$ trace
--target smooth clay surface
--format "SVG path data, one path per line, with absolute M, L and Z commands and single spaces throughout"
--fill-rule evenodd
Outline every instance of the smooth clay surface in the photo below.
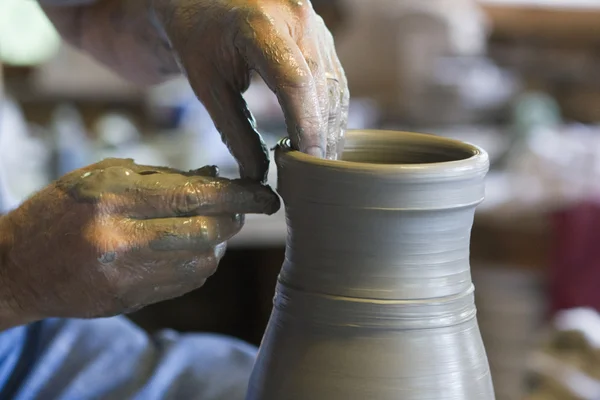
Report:
M 279 176 L 279 191 L 285 203 L 288 226 L 286 257 L 279 279 L 272 314 L 250 382 L 247 400 L 491 400 L 494 395 L 487 359 L 477 324 L 469 262 L 469 239 L 475 208 L 484 197 L 484 178 L 488 168 L 487 154 L 478 147 L 430 135 L 382 131 L 349 131 L 346 137 L 345 151 L 341 161 L 322 160 L 291 150 L 284 141 L 275 153 Z

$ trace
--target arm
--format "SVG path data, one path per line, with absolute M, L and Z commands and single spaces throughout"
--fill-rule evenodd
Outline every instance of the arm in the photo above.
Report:
M 9 252 L 12 242 L 13 232 L 6 215 L 0 215 L 0 331 L 16 326 L 25 324 L 34 321 L 30 319 L 24 314 L 19 312 L 14 301 L 13 288 L 6 272 L 9 270 Z
M 130 81 L 143 85 L 159 83 L 179 73 L 180 71 L 167 40 L 155 23 L 151 0 L 40 0 L 43 9 L 65 40 L 74 46 L 88 53 Z
M 209 334 L 177 334 L 172 331 L 158 332 L 151 336 L 123 317 L 87 320 L 75 319 L 50 319 L 0 333 L 0 357 L 2 364 L 0 371 L 0 399 L 142 399 L 243 400 L 245 395 L 256 352 L 254 347 L 235 339 Z

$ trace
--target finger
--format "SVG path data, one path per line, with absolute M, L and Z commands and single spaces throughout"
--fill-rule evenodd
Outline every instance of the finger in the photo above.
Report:
M 147 248 L 156 252 L 173 251 L 192 251 L 200 253 L 206 252 L 225 242 L 239 232 L 243 226 L 244 218 L 240 213 L 232 215 L 223 215 L 210 217 L 204 216 L 142 220 L 132 220 L 124 222 L 119 229 L 135 239 L 131 246 L 138 248 Z
M 279 32 L 276 27 L 271 26 L 260 36 L 254 35 L 238 35 L 236 44 L 241 53 L 245 55 L 251 67 L 259 73 L 265 82 L 276 95 L 283 110 L 289 136 L 293 146 L 301 151 L 321 158 L 325 156 L 326 139 L 324 131 L 324 122 L 321 117 L 318 91 L 310 69 L 302 53 L 289 34 L 283 31 Z
M 328 122 L 330 114 L 330 100 L 328 84 L 328 77 L 330 69 L 326 59 L 319 48 L 318 43 L 310 35 L 299 41 L 298 45 L 311 72 L 316 89 L 318 97 L 319 106 L 323 132 L 326 134 L 328 129 Z M 328 155 L 326 146 L 326 156 Z
M 335 51 L 333 46 L 330 57 L 333 62 L 335 73 L 338 79 L 339 85 L 340 106 L 339 113 L 339 120 L 337 125 L 338 133 L 338 137 L 336 149 L 338 159 L 341 159 L 344 147 L 344 141 L 345 133 L 347 128 L 349 111 L 350 95 L 347 78 L 342 65 Z
M 135 185 L 136 191 L 128 193 L 129 199 L 123 203 L 122 212 L 132 218 L 163 218 L 196 215 L 237 214 L 265 214 L 270 215 L 276 212 L 280 206 L 280 199 L 270 187 L 251 180 L 196 177 L 186 177 L 178 175 L 151 175 L 140 177 Z
M 326 56 L 324 58 L 327 71 L 328 92 L 330 108 L 330 112 L 328 120 L 327 147 L 327 158 L 334 159 L 340 158 L 343 150 L 343 139 L 347 125 L 349 96 L 348 85 L 343 68 L 335 50 L 335 44 L 333 36 L 326 26 L 323 20 L 319 18 L 321 38 L 320 42 L 324 47 Z
M 216 126 L 229 150 L 240 166 L 240 174 L 242 178 L 247 178 L 266 183 L 269 165 L 269 153 L 265 144 L 256 128 L 256 124 L 253 116 L 249 110 L 241 92 L 221 79 L 214 80 L 195 88 L 196 94 L 202 102 Z M 212 75 L 219 77 L 218 73 Z
M 113 284 L 122 289 L 117 292 L 123 293 L 133 287 L 153 287 L 177 285 L 185 281 L 196 281 L 194 287 L 200 286 L 203 281 L 214 273 L 218 264 L 226 252 L 226 241 L 206 251 L 188 250 L 175 250 L 167 252 L 156 251 L 147 247 L 131 250 L 119 256 L 112 265 L 104 265 L 106 275 Z
M 179 286 L 183 283 L 188 283 L 190 291 L 202 285 L 204 281 L 215 273 L 219 263 L 223 257 L 226 251 L 227 243 L 224 242 L 205 252 L 201 253 L 194 251 L 184 251 L 162 252 L 162 256 L 174 257 L 178 261 L 169 266 L 169 278 L 162 281 L 161 286 L 166 288 L 169 286 L 175 287 Z M 170 285 L 166 285 L 165 282 L 170 282 Z
M 75 197 L 80 200 L 94 202 L 111 212 L 117 212 L 136 219 L 179 217 L 183 216 L 221 214 L 223 213 L 234 214 L 264 213 L 269 215 L 275 213 L 280 208 L 280 200 L 271 188 L 254 181 L 241 179 L 233 180 L 200 176 L 186 176 L 179 174 L 160 174 L 142 175 L 134 173 L 131 169 L 122 167 L 111 167 L 103 170 L 89 172 L 74 184 L 66 188 Z
M 153 166 L 143 165 L 137 164 L 132 160 L 131 164 L 127 167 L 133 171 L 138 174 L 144 175 L 161 174 L 184 174 L 184 172 L 178 169 L 173 168 L 169 167 L 159 166 Z
M 341 112 L 341 93 L 340 86 L 341 86 L 338 74 L 335 71 L 335 67 L 329 54 L 326 58 L 327 76 L 328 100 L 329 108 L 327 128 L 327 158 L 334 160 L 338 158 L 338 154 L 337 150 L 341 132 L 340 128 Z
M 202 176 L 217 177 L 219 172 L 217 166 L 204 166 L 204 167 L 186 172 L 173 168 L 161 166 L 151 166 L 136 164 L 134 160 L 130 158 L 107 158 L 95 164 L 90 165 L 77 171 L 82 175 L 88 172 L 103 170 L 103 169 L 119 167 L 126 168 L 136 173 L 144 175 L 149 175 L 158 173 L 177 174 L 181 174 L 187 176 Z
M 201 253 L 190 251 L 157 252 L 149 249 L 145 249 L 129 253 L 120 265 L 119 272 L 113 280 L 115 285 L 120 308 L 128 312 L 150 304 L 180 296 L 192 291 L 202 286 L 205 282 L 216 270 L 222 255 L 217 254 L 221 251 L 215 248 L 205 253 Z
M 193 170 L 188 171 L 186 172 L 175 168 L 160 166 L 149 166 L 135 163 L 133 159 L 112 159 L 115 160 L 119 160 L 118 165 L 124 167 L 131 169 L 134 172 L 141 175 L 150 175 L 159 173 L 166 174 L 180 174 L 186 176 L 201 176 L 214 177 L 218 176 L 218 168 L 215 166 L 206 166 Z M 108 166 L 116 166 L 109 163 Z
M 339 129 L 341 100 L 340 91 L 340 80 L 336 70 L 336 66 L 331 56 L 330 50 L 335 48 L 332 36 L 328 30 L 321 16 L 315 15 L 313 22 L 314 26 L 313 29 L 316 34 L 310 35 L 306 35 L 300 40 L 299 45 L 308 62 L 309 66 L 311 66 L 310 58 L 318 60 L 318 67 L 315 73 L 315 68 L 310 67 L 315 81 L 320 88 L 319 93 L 323 121 L 325 121 L 326 149 L 326 158 L 331 159 L 337 159 L 337 146 L 340 135 Z
M 214 166 L 206 166 L 193 170 L 187 171 L 182 171 L 177 169 L 166 167 L 149 166 L 143 165 L 134 164 L 131 168 L 133 171 L 141 175 L 149 175 L 161 173 L 162 174 L 180 174 L 184 176 L 196 176 L 217 177 L 219 173 L 218 167 Z

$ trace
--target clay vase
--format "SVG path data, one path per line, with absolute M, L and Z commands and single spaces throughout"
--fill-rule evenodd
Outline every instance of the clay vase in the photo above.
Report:
M 383 131 L 349 131 L 341 161 L 322 160 L 291 150 L 287 141 L 282 142 L 276 152 L 279 191 L 285 203 L 288 231 L 285 260 L 278 280 L 272 313 L 249 384 L 246 400 L 493 400 L 494 393 L 487 359 L 477 323 L 469 261 L 469 241 L 475 208 L 484 197 L 484 177 L 488 169 L 488 154 L 475 146 L 431 135 Z

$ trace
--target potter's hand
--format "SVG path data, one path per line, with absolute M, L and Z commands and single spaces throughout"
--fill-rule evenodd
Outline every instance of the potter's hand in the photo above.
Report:
M 155 0 L 156 15 L 196 93 L 211 115 L 224 140 L 240 164 L 243 175 L 255 179 L 262 179 L 268 170 L 268 156 L 242 96 L 250 82 L 250 71 L 256 70 L 277 96 L 283 108 L 290 138 L 295 148 L 320 157 L 336 155 L 338 143 L 346 127 L 349 97 L 349 93 L 344 72 L 336 54 L 332 37 L 322 20 L 314 11 L 308 0 Z
M 241 229 L 245 213 L 274 213 L 279 207 L 279 199 L 270 188 L 253 181 L 217 179 L 215 167 L 208 167 L 187 173 L 165 168 L 138 166 L 130 160 L 110 159 L 69 174 L 33 196 L 19 208 L 1 219 L 0 244 L 0 306 L 8 304 L 21 318 L 21 323 L 48 317 L 95 317 L 112 315 L 133 310 L 152 303 L 181 295 L 201 286 L 214 271 L 225 250 L 225 242 Z
M 252 117 L 242 97 L 249 84 L 251 71 L 257 71 L 276 94 L 284 111 L 289 135 L 295 148 L 320 157 L 334 157 L 340 150 L 338 145 L 346 127 L 349 97 L 346 78 L 336 53 L 332 36 L 321 18 L 313 11 L 310 0 L 38 0 L 63 37 L 72 44 L 87 52 L 129 80 L 142 84 L 159 83 L 184 70 L 197 95 L 204 104 L 240 166 L 242 176 L 263 181 L 268 169 L 268 154 L 258 134 Z

